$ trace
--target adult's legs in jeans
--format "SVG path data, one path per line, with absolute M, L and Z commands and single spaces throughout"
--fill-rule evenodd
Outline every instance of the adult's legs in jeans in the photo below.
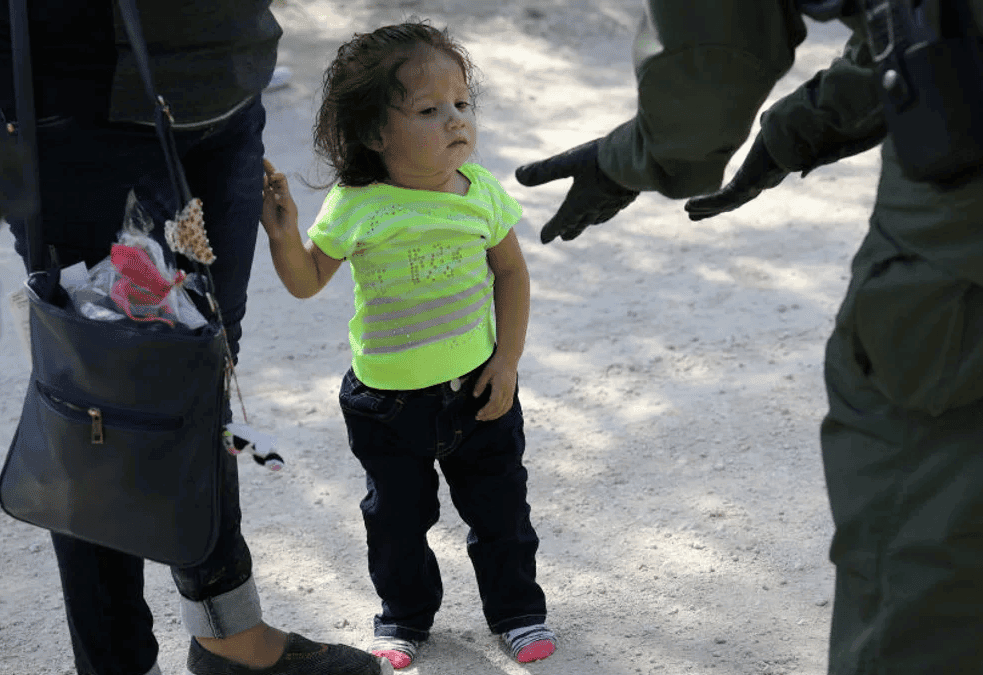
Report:
M 91 266 L 105 257 L 122 223 L 126 196 L 132 187 L 157 224 L 153 234 L 162 241 L 163 219 L 172 216 L 176 207 L 157 139 L 152 129 L 110 126 L 88 120 L 64 118 L 39 127 L 39 161 L 45 241 L 56 244 L 63 265 L 83 259 Z M 152 632 L 152 617 L 143 597 L 143 561 L 67 537 L 55 536 L 53 540 L 61 572 L 68 622 L 79 671 L 84 675 L 129 675 L 145 673 L 156 662 L 157 644 Z M 239 529 L 238 485 L 234 457 L 227 457 L 221 535 L 204 573 L 175 569 L 174 575 L 186 605 L 201 607 L 209 598 L 229 592 L 236 596 L 232 607 L 219 603 L 209 608 L 213 630 L 205 635 L 220 638 L 252 631 L 242 659 L 263 666 L 275 661 L 283 647 L 283 635 L 262 624 L 257 593 L 251 583 L 251 562 Z M 214 248 L 236 274 L 225 274 L 216 294 L 230 308 L 225 317 L 233 349 L 237 348 L 259 211 L 258 204 L 246 204 L 256 215 L 232 222 L 228 229 L 207 222 L 210 215 L 209 204 L 222 204 L 222 198 L 205 194 L 206 222 Z M 226 128 L 210 135 L 199 132 L 179 134 L 179 143 L 190 155 L 198 143 L 219 144 L 222 132 L 253 140 L 249 150 L 257 167 L 254 195 L 260 195 L 263 111 L 258 104 L 231 119 Z M 224 169 L 226 181 L 242 190 L 242 183 L 228 178 L 229 171 L 242 171 L 241 157 L 230 156 Z M 11 223 L 19 254 L 26 255 L 23 223 Z M 241 252 L 229 243 L 246 240 Z M 221 188 L 222 174 L 212 178 Z M 120 649 L 107 650 L 107 642 Z
M 91 268 L 106 256 L 122 223 L 126 196 L 145 166 L 160 164 L 160 150 L 152 131 L 117 132 L 86 119 L 64 117 L 42 121 L 38 129 L 38 144 L 43 236 L 46 243 L 54 244 L 64 266 L 83 259 Z M 72 538 L 53 534 L 52 540 L 59 567 L 68 625 L 79 675 L 131 675 L 153 672 L 159 648 L 152 630 L 152 615 L 143 597 L 143 560 Z M 11 227 L 17 252 L 26 260 L 25 223 L 12 220 Z
M 201 197 L 208 239 L 217 259 L 209 266 L 233 356 L 237 356 L 262 202 L 263 154 L 262 132 L 265 124 L 265 112 L 258 98 L 227 120 L 205 131 L 176 133 L 176 142 L 193 196 Z M 215 550 L 204 562 L 192 568 L 172 568 L 172 575 L 181 596 L 182 617 L 188 631 L 201 647 L 228 660 L 254 668 L 271 666 L 283 656 L 287 645 L 287 634 L 263 622 L 260 602 L 253 578 L 251 556 L 240 529 L 241 515 L 239 503 L 238 466 L 236 459 L 218 448 L 225 466 L 222 497 L 222 524 Z M 339 644 L 328 648 L 294 640 L 291 657 L 295 669 L 300 661 L 313 673 L 377 672 L 380 666 L 366 653 Z M 167 206 L 170 193 L 159 173 L 151 209 L 158 223 L 171 216 L 178 205 Z M 203 663 L 194 648 L 188 660 L 194 659 L 198 667 L 213 668 Z
M 216 260 L 210 267 L 232 354 L 237 356 L 261 206 L 264 111 L 259 98 L 228 120 L 203 132 L 178 132 L 175 138 L 192 194 L 202 199 L 205 225 Z M 201 564 L 192 568 L 172 568 L 172 576 L 181 595 L 182 615 L 187 630 L 206 649 L 237 662 L 256 667 L 272 665 L 283 653 L 287 635 L 262 622 L 261 606 L 252 576 L 251 556 L 241 533 L 237 463 L 233 456 L 223 453 L 225 468 L 222 503 L 222 530 L 212 555 Z M 161 223 L 177 208 L 170 200 L 170 186 L 161 185 L 152 209 Z
M 159 646 L 153 633 L 153 616 L 143 597 L 143 559 L 58 534 L 51 534 L 61 576 L 70 636 L 72 640 L 77 670 L 80 675 L 128 675 L 150 673 L 155 666 Z

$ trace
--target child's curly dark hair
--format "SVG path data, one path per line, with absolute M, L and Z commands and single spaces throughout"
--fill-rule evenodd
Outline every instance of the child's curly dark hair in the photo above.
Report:
M 444 52 L 461 66 L 472 100 L 477 93 L 472 62 L 463 47 L 450 37 L 446 29 L 439 30 L 424 22 L 413 22 L 382 27 L 368 34 L 358 34 L 340 47 L 323 80 L 323 98 L 313 131 L 315 152 L 336 171 L 336 181 L 345 186 L 362 186 L 385 180 L 389 176 L 379 154 L 366 145 L 377 139 L 388 120 L 389 108 L 405 96 L 406 90 L 397 77 L 397 70 L 421 47 L 430 47 Z

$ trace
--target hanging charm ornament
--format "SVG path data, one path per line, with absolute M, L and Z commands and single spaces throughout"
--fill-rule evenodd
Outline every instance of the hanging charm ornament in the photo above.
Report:
M 276 440 L 260 433 L 258 437 L 269 440 L 262 450 L 258 449 L 256 441 L 244 437 L 258 435 L 248 427 L 248 418 L 234 365 L 234 361 L 219 307 L 212 293 L 207 293 L 206 297 L 212 310 L 223 325 L 222 335 L 226 358 L 224 389 L 226 397 L 235 389 L 242 412 L 243 425 L 229 424 L 223 432 L 223 440 L 227 450 L 234 455 L 248 450 L 256 462 L 273 471 L 278 471 L 284 467 L 284 459 L 272 449 Z M 170 249 L 206 266 L 212 263 L 216 257 L 210 246 L 204 226 L 202 203 L 199 198 L 192 198 L 174 220 L 166 221 L 164 229 L 165 239 Z M 210 270 L 206 267 L 204 271 L 214 289 Z
M 211 264 L 215 259 L 215 255 L 210 246 L 204 226 L 202 204 L 201 200 L 195 197 L 177 215 L 175 220 L 168 220 L 165 224 L 165 239 L 168 245 L 172 250 L 200 263 L 207 265 Z

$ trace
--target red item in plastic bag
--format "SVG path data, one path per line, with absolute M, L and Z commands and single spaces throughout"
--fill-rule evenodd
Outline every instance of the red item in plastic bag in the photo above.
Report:
M 175 321 L 160 315 L 164 312 L 173 316 L 173 311 L 165 300 L 171 289 L 183 282 L 186 276 L 183 271 L 178 270 L 173 280 L 167 280 L 144 249 L 113 243 L 111 253 L 111 260 L 114 267 L 119 271 L 121 278 L 113 285 L 110 296 L 125 312 L 129 318 L 138 321 L 162 321 L 173 328 Z M 135 306 L 143 313 L 149 310 L 154 313 L 134 315 Z

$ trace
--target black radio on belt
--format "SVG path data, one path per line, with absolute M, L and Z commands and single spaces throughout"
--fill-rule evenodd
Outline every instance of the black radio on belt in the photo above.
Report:
M 799 11 L 821 22 L 863 12 L 888 128 L 904 174 L 915 181 L 954 182 L 983 168 L 983 40 L 967 0 L 937 0 L 940 30 L 936 30 L 926 22 L 926 6 L 930 0 L 797 0 Z
M 924 3 L 916 0 L 864 0 L 864 11 L 871 51 L 877 66 L 877 75 L 887 123 L 903 171 L 908 178 L 918 181 L 952 182 L 983 167 L 983 39 L 966 0 L 939 0 L 939 32 L 932 28 L 925 19 Z

